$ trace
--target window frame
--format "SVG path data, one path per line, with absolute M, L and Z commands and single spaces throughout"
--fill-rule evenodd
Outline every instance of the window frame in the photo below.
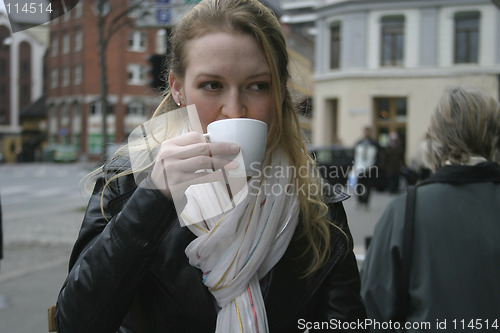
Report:
M 468 11 L 466 12 L 456 12 L 453 19 L 454 24 L 454 28 L 453 32 L 454 36 L 453 54 L 454 60 L 454 64 L 473 64 L 479 62 L 480 29 L 481 12 L 477 11 Z M 465 41 L 462 42 L 460 37 L 463 33 L 465 37 Z M 471 40 L 474 33 L 477 36 L 475 41 Z M 465 53 L 461 54 L 460 50 L 462 47 Z M 465 45 L 461 44 L 465 42 Z M 474 22 L 470 21 L 474 20 Z
M 340 61 L 341 55 L 341 45 L 342 41 L 341 36 L 341 29 L 342 29 L 340 21 L 335 21 L 330 24 L 329 30 L 330 32 L 330 45 L 329 69 L 339 69 L 340 67 L 341 59 Z
M 381 16 L 380 25 L 380 65 L 383 67 L 403 67 L 405 59 L 406 19 L 404 15 L 387 15 L 382 17 Z M 389 54 L 386 54 L 385 46 L 387 37 L 390 38 L 390 49 Z M 397 41 L 400 36 L 401 41 Z

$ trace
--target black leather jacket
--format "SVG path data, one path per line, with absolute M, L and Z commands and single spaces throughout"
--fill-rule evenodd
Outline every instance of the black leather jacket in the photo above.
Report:
M 104 191 L 103 202 L 107 219 L 101 214 L 101 196 L 105 178 L 98 179 L 87 209 L 80 232 L 70 259 L 70 271 L 57 300 L 56 325 L 59 333 L 164 332 L 215 332 L 217 309 L 212 295 L 203 284 L 200 271 L 190 265 L 184 251 L 186 247 L 195 237 L 190 231 L 179 224 L 173 202 L 164 197 L 159 191 L 136 186 L 134 179 L 132 175 L 115 179 L 111 188 Z M 306 278 L 300 278 L 301 270 L 307 262 L 307 257 L 297 258 L 301 253 L 301 245 L 299 240 L 294 239 L 283 257 L 261 282 L 268 319 L 270 332 L 301 332 L 316 323 L 323 323 L 323 331 L 334 331 L 339 322 L 363 320 L 367 317 L 359 292 L 360 286 L 359 275 L 345 213 L 341 202 L 346 197 L 337 193 L 329 196 L 330 216 L 348 235 L 349 243 L 341 233 L 332 227 L 332 253 L 326 267 Z M 117 163 L 112 163 L 104 168 L 108 177 L 123 167 Z

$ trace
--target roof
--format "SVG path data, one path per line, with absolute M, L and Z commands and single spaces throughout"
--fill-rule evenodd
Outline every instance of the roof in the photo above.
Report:
M 20 118 L 41 118 L 46 117 L 47 113 L 46 112 L 46 96 L 44 95 L 34 102 L 30 104 L 21 110 L 20 114 Z

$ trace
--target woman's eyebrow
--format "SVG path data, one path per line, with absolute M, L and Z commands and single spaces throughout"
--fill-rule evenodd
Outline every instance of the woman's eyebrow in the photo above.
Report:
M 194 77 L 197 78 L 201 78 L 205 77 L 214 78 L 224 78 L 224 76 L 219 74 L 208 72 L 200 72 Z M 254 73 L 244 78 L 247 79 L 251 79 L 255 78 L 264 77 L 270 78 L 271 76 L 271 74 L 270 73 L 266 71 L 267 72 L 262 72 Z

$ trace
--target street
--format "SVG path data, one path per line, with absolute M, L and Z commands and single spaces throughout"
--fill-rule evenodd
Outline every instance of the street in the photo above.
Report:
M 4 255 L 0 268 L 0 333 L 42 333 L 48 331 L 47 316 L 47 308 L 55 304 L 58 293 L 66 276 L 68 261 L 72 246 L 77 236 L 89 195 L 82 191 L 80 181 L 95 165 L 78 163 L 70 164 L 59 164 L 43 163 L 41 164 L 22 164 L 0 165 L 0 193 L 3 211 Z M 363 257 L 365 237 L 372 235 L 374 226 L 388 203 L 394 197 L 388 194 L 373 191 L 369 210 L 359 209 L 354 196 L 344 202 L 354 240 L 355 252 L 361 261 Z
M 1 262 L 0 271 L 0 333 L 25 333 L 48 332 L 47 308 L 55 303 L 58 292 L 65 278 L 70 251 L 78 233 L 88 196 L 81 191 L 79 181 L 92 170 L 93 164 L 58 164 L 45 163 L 41 164 L 6 164 L 0 166 L 0 193 L 2 204 L 4 240 L 4 258 Z

